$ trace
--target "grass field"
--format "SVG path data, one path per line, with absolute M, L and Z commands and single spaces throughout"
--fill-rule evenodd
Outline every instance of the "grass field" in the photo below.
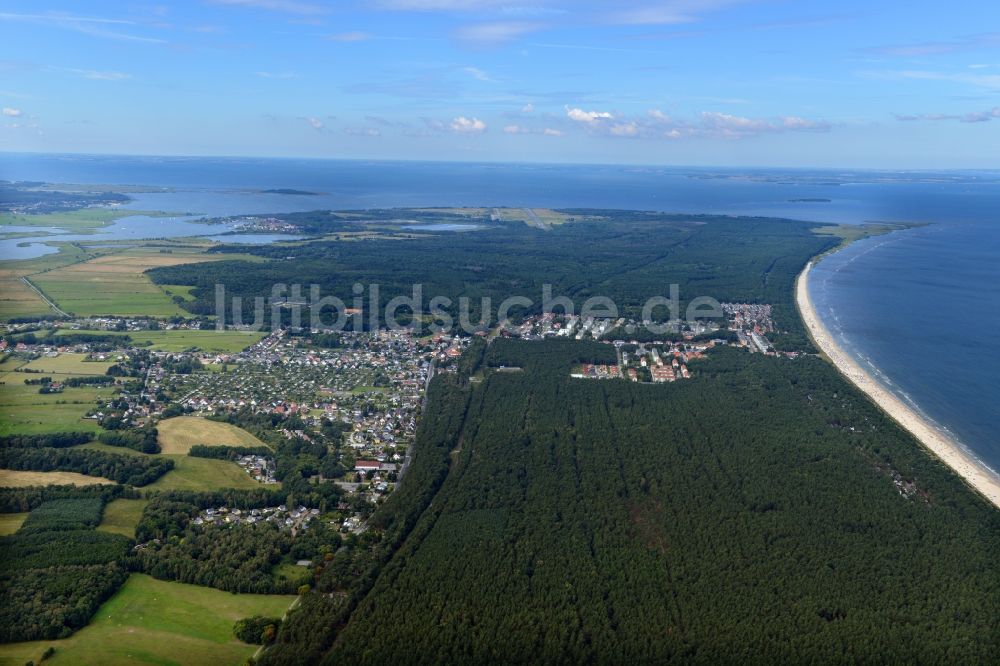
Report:
M 238 465 L 230 461 L 192 457 L 185 454 L 162 454 L 174 461 L 175 467 L 162 477 L 144 488 L 154 490 L 186 490 L 207 491 L 225 488 L 250 489 L 260 487 L 259 483 L 254 480 Z M 149 455 L 127 448 L 110 446 L 96 442 L 90 442 L 79 447 L 98 450 L 120 455 Z
M 910 227 L 915 225 L 900 223 L 873 223 L 860 224 L 842 224 L 817 228 L 812 231 L 816 234 L 834 236 L 841 239 L 841 247 L 860 239 L 884 234 Z
M 266 446 L 263 442 L 248 432 L 232 425 L 208 420 L 200 417 L 181 416 L 162 421 L 156 426 L 159 434 L 158 441 L 164 454 L 187 454 L 193 445 L 200 444 L 215 446 Z
M 27 517 L 29 513 L 6 513 L 0 514 L 0 536 L 6 536 L 16 532 Z
M 303 576 L 309 574 L 311 570 L 310 567 L 302 566 L 289 562 L 285 562 L 274 566 L 273 573 L 275 577 L 286 580 L 298 580 Z
M 11 225 L 18 226 L 56 227 L 70 232 L 82 234 L 93 233 L 98 229 L 108 225 L 121 218 L 137 215 L 159 217 L 172 215 L 168 213 L 132 210 L 120 208 L 84 208 L 78 210 L 39 214 L 0 214 L 0 228 Z
M 105 375 L 107 371 L 114 363 L 113 361 L 87 361 L 85 354 L 63 353 L 53 357 L 42 357 L 31 361 L 24 366 L 24 370 L 31 370 L 46 374 L 69 376 L 80 376 Z M 30 374 L 24 374 L 25 379 L 31 378 Z
M 173 265 L 203 260 L 199 251 L 164 254 L 152 249 L 137 248 L 103 256 L 87 261 L 33 276 L 32 281 L 63 309 L 80 316 L 110 314 L 164 316 L 182 315 L 183 311 L 164 291 L 155 285 L 144 275 L 144 271 L 152 267 Z
M 235 620 L 252 615 L 281 616 L 296 597 L 277 595 L 238 595 L 203 587 L 156 580 L 145 575 L 133 574 L 117 594 L 99 609 L 89 625 L 67 639 L 0 645 L 0 665 L 22 665 L 32 659 L 37 665 L 43 651 L 51 645 L 56 652 L 45 664 L 98 664 L 112 666 L 120 664 L 189 665 L 241 665 L 258 647 L 240 642 L 231 634 Z
M 144 509 L 150 500 L 143 499 L 128 499 L 120 498 L 112 501 L 105 506 L 102 521 L 96 530 L 112 533 L 119 534 L 133 539 L 135 535 L 135 528 L 141 518 Z
M 165 285 L 158 285 L 165 293 L 171 296 L 178 296 L 187 301 L 195 300 L 195 297 L 191 294 L 191 290 L 194 289 L 194 286 L 186 285 Z
M 128 335 L 134 344 L 152 343 L 149 349 L 156 351 L 179 352 L 194 348 L 209 352 L 236 353 L 257 342 L 264 337 L 264 333 L 258 332 L 203 330 L 184 330 L 171 330 L 126 332 L 93 331 L 94 334 L 107 335 Z M 63 329 L 57 332 L 57 336 L 62 335 L 84 335 L 89 332 Z
M 501 208 L 497 210 L 504 221 L 520 221 L 530 226 L 534 226 L 549 227 L 567 222 L 571 216 L 554 210 L 542 208 L 527 209 L 521 208 Z
M 54 312 L 36 293 L 20 281 L 21 277 L 71 264 L 93 256 L 91 252 L 74 245 L 62 244 L 58 253 L 27 260 L 10 260 L 0 261 L 0 319 L 7 319 L 11 317 L 53 314 Z
M 61 379 L 75 376 L 104 375 L 111 362 L 86 362 L 81 354 L 62 354 L 53 358 L 43 357 L 24 364 L 10 357 L 0 367 L 0 435 L 15 433 L 33 434 L 50 432 L 73 431 L 97 432 L 99 428 L 96 421 L 83 418 L 98 399 L 105 400 L 117 390 L 112 387 L 82 387 L 68 388 L 62 393 L 40 394 L 38 386 L 24 384 L 24 379 L 36 379 L 45 376 Z M 40 371 L 39 373 L 15 373 L 12 369 L 19 366 Z
M 145 488 L 152 490 L 187 490 L 206 491 L 226 488 L 249 489 L 257 488 L 261 485 L 253 479 L 241 468 L 233 462 L 173 454 L 167 456 L 175 461 L 175 468 Z
M 25 434 L 35 434 L 68 431 L 97 432 L 101 429 L 95 420 L 83 418 L 87 412 L 94 407 L 97 400 L 106 401 L 117 389 L 104 387 L 100 388 L 86 387 L 67 388 L 63 393 L 38 394 L 39 387 L 24 385 L 22 377 L 32 377 L 18 373 L 7 376 L 0 388 L 0 435 L 16 433 Z
M 53 471 L 49 472 L 23 471 L 0 469 L 0 487 L 20 487 L 54 485 L 79 485 L 114 484 L 111 480 L 101 477 L 89 476 L 72 472 Z

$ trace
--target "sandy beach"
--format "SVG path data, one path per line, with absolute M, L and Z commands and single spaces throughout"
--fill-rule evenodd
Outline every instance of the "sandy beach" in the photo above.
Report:
M 823 325 L 811 301 L 808 290 L 808 277 L 814 262 L 810 261 L 798 278 L 796 286 L 796 299 L 798 307 L 809 332 L 816 345 L 824 352 L 843 375 L 871 398 L 887 413 L 913 435 L 932 453 L 957 473 L 994 505 L 1000 509 L 1000 477 L 978 463 L 955 442 L 876 381 L 848 354 L 841 348 Z

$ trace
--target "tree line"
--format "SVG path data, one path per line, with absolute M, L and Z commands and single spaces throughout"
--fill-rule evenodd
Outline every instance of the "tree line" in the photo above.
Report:
M 135 486 L 143 486 L 153 482 L 174 467 L 173 460 L 163 458 L 131 455 L 119 455 L 93 449 L 40 447 L 42 448 L 8 448 L 0 449 L 0 468 L 15 470 L 25 470 L 45 472 L 54 471 L 76 472 L 90 476 L 107 478 L 118 483 Z

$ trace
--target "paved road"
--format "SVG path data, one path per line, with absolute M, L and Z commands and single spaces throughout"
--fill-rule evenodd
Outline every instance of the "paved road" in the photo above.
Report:
M 69 318 L 73 316 L 61 309 L 52 301 L 37 287 L 26 277 L 21 277 L 19 280 L 35 292 L 45 303 L 59 314 Z

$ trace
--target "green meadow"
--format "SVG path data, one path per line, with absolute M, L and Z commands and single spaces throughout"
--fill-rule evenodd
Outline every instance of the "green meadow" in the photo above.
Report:
M 98 229 L 108 225 L 121 218 L 138 215 L 157 217 L 163 217 L 173 215 L 161 212 L 131 210 L 120 208 L 93 207 L 69 211 L 39 214 L 0 214 L 0 230 L 5 226 L 23 226 L 56 227 L 69 232 L 81 234 L 93 233 Z
M 51 646 L 55 651 L 45 664 L 98 664 L 105 666 L 132 664 L 170 665 L 241 664 L 257 650 L 257 646 L 242 643 L 232 635 L 232 627 L 236 620 L 253 615 L 282 616 L 294 600 L 295 596 L 235 594 L 198 586 L 157 580 L 145 575 L 133 574 L 115 596 L 99 608 L 89 625 L 66 639 L 0 645 L 0 666 L 21 666 L 29 661 L 38 664 L 44 651 Z
M 236 426 L 195 416 L 182 416 L 163 420 L 157 425 L 158 439 L 162 452 L 166 454 L 187 454 L 193 445 L 263 447 L 267 445 L 252 434 Z
M 197 349 L 208 352 L 236 353 L 257 342 L 264 337 L 264 333 L 254 332 L 203 330 L 171 330 L 124 332 L 93 331 L 94 335 L 128 335 L 134 344 L 141 345 L 148 343 L 150 349 L 156 351 L 179 352 L 191 349 Z M 89 331 L 59 330 L 56 335 L 86 335 Z
M 0 319 L 16 317 L 53 314 L 53 310 L 31 289 L 21 281 L 21 277 L 28 276 L 81 261 L 94 256 L 92 252 L 76 245 L 63 243 L 59 246 L 59 252 L 28 260 L 8 260 L 0 261 Z
M 28 512 L 22 513 L 0 513 L 0 536 L 6 536 L 16 532 L 27 517 Z
M 172 459 L 175 464 L 174 468 L 158 479 L 144 488 L 150 490 L 182 490 L 209 491 L 227 488 L 246 489 L 259 488 L 260 484 L 253 479 L 235 463 L 230 461 L 195 457 L 184 454 L 156 454 Z M 131 449 L 120 447 L 113 447 L 97 442 L 91 442 L 80 446 L 84 448 L 99 450 L 114 454 L 143 456 L 148 455 Z
M 152 490 L 184 490 L 207 491 L 227 488 L 246 489 L 259 488 L 260 484 L 253 479 L 235 463 L 228 461 L 193 457 L 186 455 L 164 454 L 169 458 L 174 459 L 175 468 L 145 488 Z
M 57 381 L 76 376 L 103 375 L 112 362 L 86 362 L 81 354 L 62 354 L 54 358 L 42 357 L 26 364 L 11 357 L 0 364 L 0 435 L 16 433 L 32 434 L 67 431 L 97 432 L 100 428 L 94 420 L 83 418 L 86 414 L 99 400 L 104 401 L 117 390 L 113 387 L 95 387 L 89 386 L 66 388 L 62 393 L 40 394 L 38 385 L 25 385 L 25 379 L 37 379 L 47 376 Z M 35 373 L 12 372 L 17 367 L 39 371 Z
M 147 499 L 133 499 L 117 498 L 105 506 L 102 521 L 97 529 L 101 531 L 123 535 L 130 539 L 135 537 L 135 528 L 142 516 L 143 511 L 148 503 Z

